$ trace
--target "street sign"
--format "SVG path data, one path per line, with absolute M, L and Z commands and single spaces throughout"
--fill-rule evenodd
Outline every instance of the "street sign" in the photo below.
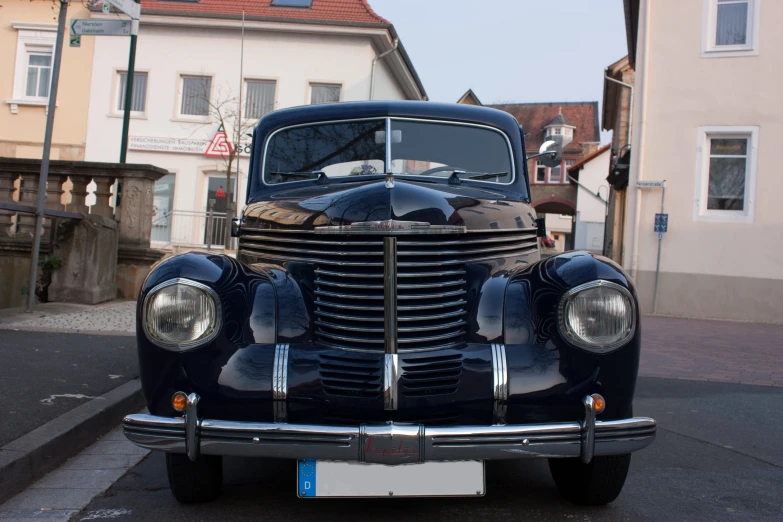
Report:
M 72 47 L 80 47 L 81 40 L 81 36 L 77 35 L 71 35 L 69 39 L 69 46 Z
M 86 19 L 71 19 L 70 33 L 72 36 L 81 35 L 96 35 L 119 36 L 129 36 L 133 34 L 134 22 L 130 20 L 108 20 Z
M 668 213 L 656 213 L 655 216 L 654 228 L 654 232 L 661 234 L 667 232 L 668 226 Z M 659 235 L 659 238 L 663 237 Z
M 106 0 L 118 9 L 132 18 L 138 20 L 140 15 L 140 4 L 132 0 Z
M 662 232 L 658 232 L 657 235 L 657 237 L 659 240 L 663 238 L 664 233 Z
M 637 180 L 635 184 L 636 188 L 665 188 L 665 180 L 659 181 Z
M 103 2 L 102 9 L 103 13 L 106 14 L 110 14 L 111 10 L 111 5 L 108 0 L 104 0 Z

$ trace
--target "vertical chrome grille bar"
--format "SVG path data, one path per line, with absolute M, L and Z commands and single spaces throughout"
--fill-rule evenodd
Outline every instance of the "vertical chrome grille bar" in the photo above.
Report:
M 384 244 L 384 350 L 386 354 L 396 354 L 398 350 L 397 325 L 397 237 L 384 237 Z
M 290 345 L 286 344 L 277 344 L 275 348 L 272 381 L 273 417 L 276 422 L 285 422 L 287 410 L 286 407 L 287 392 L 288 388 L 287 381 L 289 351 Z
M 384 237 L 384 244 L 384 335 L 384 349 L 385 353 L 384 370 L 384 408 L 388 411 L 397 410 L 397 387 L 399 375 L 397 316 L 397 237 Z
M 386 117 L 385 126 L 385 168 L 386 177 L 385 184 L 386 188 L 390 189 L 394 187 L 394 180 L 392 170 L 392 156 L 391 145 L 392 141 L 391 132 L 391 119 Z

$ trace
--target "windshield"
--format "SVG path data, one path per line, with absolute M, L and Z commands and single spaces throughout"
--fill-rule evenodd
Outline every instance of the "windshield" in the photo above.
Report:
M 471 179 L 496 183 L 509 183 L 514 180 L 510 148 L 503 134 L 490 128 L 465 124 L 432 122 L 413 120 L 391 119 L 391 172 L 399 175 L 449 178 L 455 172 L 460 179 Z M 273 134 L 267 145 L 264 166 L 264 181 L 268 184 L 314 179 L 324 173 L 328 178 L 380 174 L 386 173 L 386 119 L 315 124 L 284 129 Z

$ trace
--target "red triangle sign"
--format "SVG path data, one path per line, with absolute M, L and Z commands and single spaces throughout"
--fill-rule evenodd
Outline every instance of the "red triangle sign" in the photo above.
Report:
M 215 134 L 207 148 L 204 155 L 208 157 L 226 157 L 233 153 L 233 148 L 231 144 L 227 139 L 226 133 L 221 126 Z

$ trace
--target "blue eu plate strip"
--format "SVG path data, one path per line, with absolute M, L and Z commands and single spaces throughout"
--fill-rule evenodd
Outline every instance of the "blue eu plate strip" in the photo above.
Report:
M 298 460 L 298 497 L 316 497 L 316 459 L 304 459 L 302 460 Z

